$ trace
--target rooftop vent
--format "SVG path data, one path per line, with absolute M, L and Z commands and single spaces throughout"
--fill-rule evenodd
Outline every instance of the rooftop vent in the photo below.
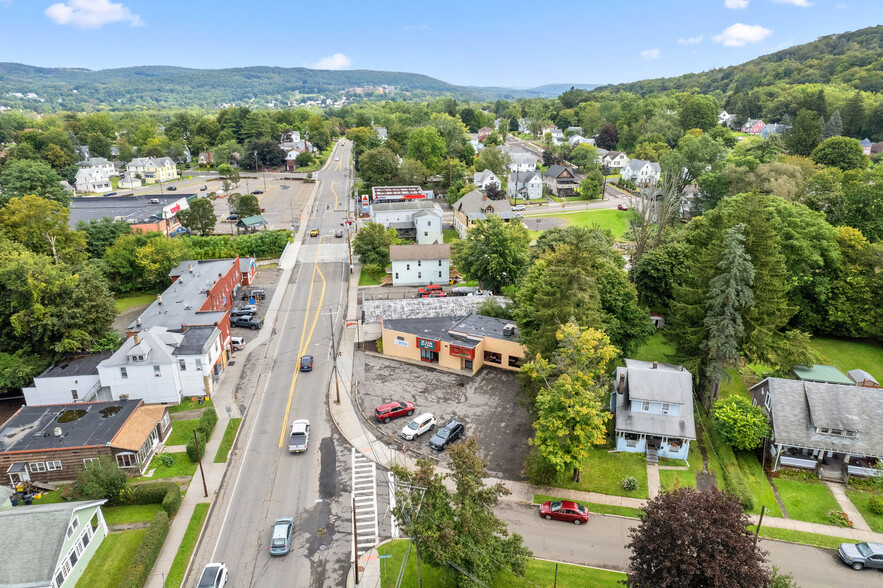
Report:
M 140 343 L 140 336 L 137 332 L 135 335 L 134 333 L 134 343 L 135 345 L 139 345 Z
M 157 294 L 156 300 L 159 305 L 162 305 L 162 296 L 161 294 Z
M 188 269 L 189 273 L 193 274 L 193 264 L 191 263 L 189 264 L 188 265 Z
M 510 337 L 515 333 L 516 325 L 510 323 L 510 324 L 505 325 L 503 328 L 503 333 L 505 337 Z
M 55 437 L 61 437 L 63 433 L 61 427 L 55 427 L 53 431 Z

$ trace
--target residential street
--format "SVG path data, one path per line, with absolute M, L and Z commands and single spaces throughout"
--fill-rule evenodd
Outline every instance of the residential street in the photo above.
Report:
M 237 399 L 248 408 L 238 444 L 194 562 L 186 585 L 192 585 L 205 564 L 216 560 L 228 564 L 232 586 L 337 586 L 346 574 L 351 550 L 348 492 L 350 471 L 350 448 L 332 433 L 324 395 L 332 372 L 330 325 L 339 323 L 345 301 L 348 260 L 345 239 L 334 239 L 333 232 L 344 217 L 342 194 L 348 194 L 349 174 L 339 161 L 332 160 L 327 171 L 319 173 L 322 182 L 312 206 L 310 225 L 297 236 L 304 238 L 272 336 L 267 345 L 257 349 L 246 359 L 251 378 L 237 389 Z M 296 531 L 291 553 L 282 557 L 269 556 L 269 531 L 276 517 L 294 517 Z M 306 418 L 311 422 L 309 445 L 305 455 L 288 454 L 287 439 L 292 420 Z M 313 372 L 297 372 L 300 355 L 311 354 L 315 357 Z M 349 160 L 349 144 L 334 151 L 344 162 Z M 321 237 L 309 237 L 309 228 L 319 228 Z
M 546 521 L 539 518 L 535 507 L 505 502 L 497 510 L 497 514 L 509 524 L 509 531 L 520 533 L 536 557 L 623 571 L 627 568 L 629 552 L 624 547 L 629 541 L 628 530 L 636 524 L 636 520 L 621 517 L 598 515 L 592 515 L 588 524 L 578 526 L 557 521 Z M 769 552 L 769 561 L 784 572 L 792 574 L 797 584 L 802 588 L 829 588 L 837 586 L 864 587 L 883 587 L 883 571 L 869 570 L 855 571 L 840 562 L 835 552 L 808 546 L 760 539 L 762 547 Z

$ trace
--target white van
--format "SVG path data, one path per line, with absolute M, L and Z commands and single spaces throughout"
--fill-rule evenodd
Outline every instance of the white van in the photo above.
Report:
M 243 349 L 245 345 L 244 338 L 242 337 L 231 337 L 231 346 L 233 351 L 239 351 Z

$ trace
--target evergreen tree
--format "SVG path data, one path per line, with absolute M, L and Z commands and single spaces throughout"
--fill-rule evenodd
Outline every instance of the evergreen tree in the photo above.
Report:
M 809 156 L 814 148 L 820 143 L 820 137 L 822 125 L 819 121 L 816 113 L 807 109 L 802 109 L 797 113 L 792 126 L 785 134 L 785 145 L 793 155 Z
M 865 125 L 865 119 L 864 100 L 861 92 L 856 92 L 845 105 L 842 113 L 843 133 L 846 136 L 859 138 Z
M 716 401 L 721 379 L 726 376 L 725 367 L 737 364 L 740 358 L 739 345 L 745 334 L 745 330 L 742 313 L 753 304 L 752 286 L 755 273 L 750 259 L 745 251 L 744 242 L 745 225 L 739 224 L 729 229 L 724 239 L 724 250 L 717 268 L 722 272 L 711 280 L 705 316 L 703 323 L 707 334 L 702 346 L 706 353 L 704 373 L 711 386 L 708 405 Z
M 843 122 L 839 110 L 835 110 L 825 125 L 824 132 L 825 138 L 828 138 L 836 136 L 841 136 L 843 133 Z

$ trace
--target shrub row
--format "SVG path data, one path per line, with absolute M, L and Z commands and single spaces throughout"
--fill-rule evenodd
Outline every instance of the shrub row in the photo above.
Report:
M 161 511 L 156 514 L 130 562 L 121 583 L 121 588 L 142 588 L 146 582 L 150 572 L 161 549 L 170 527 L 168 513 Z
M 205 408 L 195 430 L 197 434 L 199 445 L 198 454 L 195 439 L 190 439 L 187 444 L 186 452 L 192 463 L 196 462 L 205 454 L 205 446 L 207 439 L 211 437 L 211 434 L 218 420 L 217 412 L 214 407 L 210 406 Z
M 738 498 L 743 509 L 747 511 L 753 510 L 755 506 L 754 499 L 731 446 L 724 439 L 712 426 L 706 433 L 721 463 L 725 486 L 727 490 Z
M 169 517 L 173 517 L 177 512 L 180 506 L 182 499 L 180 488 L 177 484 L 170 482 L 160 482 L 156 483 L 152 483 L 129 486 L 123 491 L 121 502 L 126 505 L 162 504 L 164 510 Z

